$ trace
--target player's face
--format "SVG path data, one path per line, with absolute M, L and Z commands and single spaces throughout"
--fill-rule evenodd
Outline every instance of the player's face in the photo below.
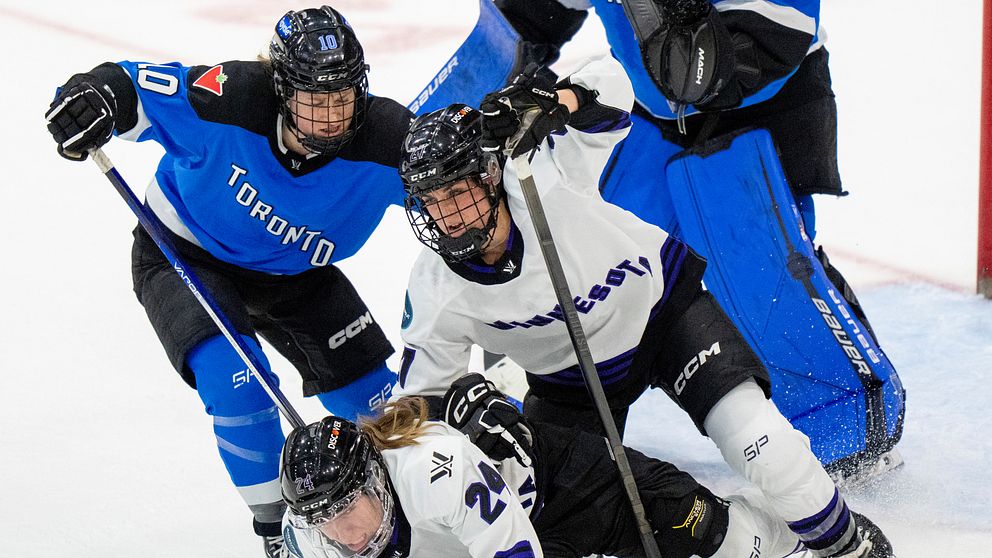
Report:
M 425 207 L 433 221 L 439 225 L 443 234 L 456 238 L 464 234 L 466 230 L 474 228 L 483 228 L 486 224 L 485 220 L 489 214 L 492 207 L 486 192 L 476 178 L 470 177 L 452 183 L 422 196 Z
M 354 552 L 359 552 L 366 547 L 381 525 L 383 518 L 383 510 L 382 505 L 378 498 L 374 498 L 367 494 L 362 494 L 350 508 L 327 522 L 318 526 L 319 530 L 328 538 L 347 547 Z
M 329 92 L 313 92 L 296 90 L 293 96 L 289 101 L 289 106 L 294 117 L 296 126 L 303 135 L 324 139 L 334 138 L 340 136 L 349 130 L 355 111 L 355 103 L 356 97 L 354 88 L 350 88 Z

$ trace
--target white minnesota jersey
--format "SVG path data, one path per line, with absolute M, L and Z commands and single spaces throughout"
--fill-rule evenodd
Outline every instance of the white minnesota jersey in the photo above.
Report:
M 433 421 L 417 445 L 382 451 L 387 471 L 401 511 L 394 532 L 394 540 L 407 541 L 408 548 L 400 541 L 383 551 L 382 558 L 424 557 L 451 558 L 530 558 L 544 556 L 529 515 L 536 504 L 537 496 L 533 469 L 523 467 L 511 458 L 496 465 L 462 434 L 446 424 Z M 287 549 L 298 558 L 324 558 L 323 554 L 313 548 L 308 537 L 284 520 L 283 525 Z
M 602 376 L 629 365 L 647 322 L 664 301 L 666 285 L 678 272 L 684 245 L 669 238 L 666 232 L 601 199 L 598 187 L 600 175 L 615 145 L 626 136 L 634 93 L 622 66 L 610 57 L 591 61 L 569 78 L 570 83 L 597 94 L 573 115 L 563 135 L 555 134 L 539 148 L 530 164 L 590 348 Z M 395 397 L 406 395 L 442 395 L 451 383 L 466 372 L 473 343 L 496 354 L 505 354 L 530 373 L 544 375 L 559 372 L 577 363 L 513 165 L 507 162 L 503 177 L 513 228 L 506 255 L 490 269 L 470 263 L 449 265 L 428 248 L 421 253 L 411 273 L 402 333 L 406 348 Z

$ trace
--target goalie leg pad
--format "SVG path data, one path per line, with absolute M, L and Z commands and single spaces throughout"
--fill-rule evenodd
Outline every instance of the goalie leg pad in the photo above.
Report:
M 464 42 L 410 104 L 408 108 L 417 115 L 425 114 L 457 102 L 478 106 L 485 94 L 501 89 L 506 83 L 517 64 L 517 58 L 524 55 L 522 43 L 518 34 L 491 0 L 480 0 L 480 13 L 478 22 Z
M 784 415 L 811 439 L 814 454 L 830 468 L 871 460 L 891 449 L 900 438 L 905 394 L 895 369 L 829 277 L 814 250 L 783 173 L 771 135 L 766 130 L 752 130 L 719 137 L 672 159 L 667 166 L 668 184 L 684 240 L 708 260 L 705 283 L 766 366 L 772 379 L 773 400 Z

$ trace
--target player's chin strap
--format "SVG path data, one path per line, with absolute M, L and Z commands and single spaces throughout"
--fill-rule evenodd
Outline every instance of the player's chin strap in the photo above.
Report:
M 96 148 L 88 151 L 91 157 L 134 213 L 141 225 L 154 241 L 180 277 L 235 350 L 275 404 L 294 428 L 304 427 L 305 423 L 277 386 L 271 383 L 265 375 L 261 373 L 264 368 L 256 356 L 221 310 L 216 302 L 197 277 L 194 272 L 179 255 L 158 222 L 142 204 L 101 149 Z
M 632 508 L 647 558 L 661 558 L 661 554 L 654 536 L 654 531 L 648 521 L 619 433 L 612 415 L 571 294 L 530 166 L 529 159 L 533 156 L 534 151 L 512 159 L 528 211 L 535 230 L 564 319 L 583 379 L 606 431 L 608 444 Z M 505 151 L 508 158 L 541 110 L 535 109 L 520 115 L 521 124 L 516 134 L 508 140 Z M 509 105 L 508 99 L 502 99 L 505 104 Z

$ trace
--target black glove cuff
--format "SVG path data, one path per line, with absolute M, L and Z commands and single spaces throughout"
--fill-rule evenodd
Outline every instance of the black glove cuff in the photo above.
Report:
M 138 117 L 137 112 L 138 98 L 129 74 L 118 63 L 106 62 L 94 68 L 90 72 L 83 74 L 77 74 L 71 77 L 64 87 L 70 86 L 83 81 L 87 81 L 104 96 L 113 110 L 116 132 L 122 133 L 132 129 L 137 123 Z M 109 99 L 111 96 L 103 86 L 109 87 L 113 100 Z M 72 81 L 79 77 L 85 77 L 77 82 Z

